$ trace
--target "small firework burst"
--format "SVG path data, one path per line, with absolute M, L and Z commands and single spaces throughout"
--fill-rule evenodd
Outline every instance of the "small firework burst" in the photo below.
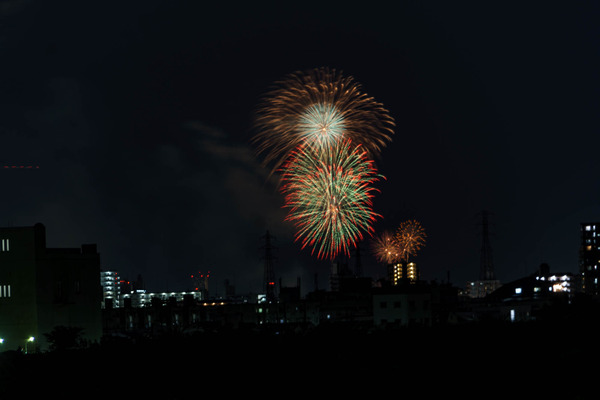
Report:
M 289 209 L 286 220 L 293 221 L 297 228 L 296 240 L 302 240 L 302 247 L 311 246 L 313 255 L 316 251 L 318 258 L 333 258 L 340 253 L 349 254 L 350 248 L 363 238 L 363 232 L 372 233 L 372 223 L 378 215 L 372 211 L 372 192 L 376 190 L 370 185 L 382 176 L 378 175 L 372 161 L 366 158 L 366 153 L 362 147 L 352 145 L 351 141 L 345 141 L 336 146 L 325 147 L 305 145 L 294 151 L 282 169 L 282 192 L 285 196 L 285 207 Z
M 348 139 L 357 144 L 362 144 L 369 158 L 374 158 L 391 139 L 393 132 L 394 121 L 382 104 L 377 102 L 371 97 L 361 91 L 361 87 L 350 77 L 326 68 L 318 68 L 305 72 L 297 72 L 289 75 L 283 80 L 277 83 L 276 87 L 268 93 L 258 111 L 255 123 L 258 132 L 253 139 L 257 146 L 258 152 L 265 154 L 264 163 L 273 165 L 273 170 L 278 170 L 296 148 L 304 144 L 328 147 L 339 141 Z
M 389 231 L 385 231 L 373 239 L 372 244 L 372 251 L 378 261 L 382 263 L 388 264 L 392 264 L 398 261 L 400 257 L 400 254 L 397 242 L 396 242 L 393 234 Z
M 400 259 L 408 261 L 409 256 L 415 256 L 418 251 L 425 245 L 425 240 L 427 236 L 424 229 L 418 221 L 414 220 L 407 220 L 409 221 L 402 222 L 396 232 L 394 238 L 396 243 L 397 243 L 400 254 Z

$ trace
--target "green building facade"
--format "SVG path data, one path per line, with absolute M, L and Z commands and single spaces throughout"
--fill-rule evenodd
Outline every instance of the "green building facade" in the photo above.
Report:
M 98 278 L 100 271 L 100 257 L 94 244 L 85 244 L 78 248 L 46 248 L 45 226 L 39 223 L 31 227 L 0 227 L 0 351 L 20 349 L 27 352 L 48 350 L 48 344 L 45 335 L 58 326 L 77 327 L 82 329 L 82 338 L 91 342 L 99 340 L 102 334 L 101 317 L 101 288 Z

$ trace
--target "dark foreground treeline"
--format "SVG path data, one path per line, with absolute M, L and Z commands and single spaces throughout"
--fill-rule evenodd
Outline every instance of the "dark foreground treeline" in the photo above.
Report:
M 222 329 L 186 334 L 166 334 L 151 338 L 105 337 L 101 343 L 74 350 L 61 350 L 29 355 L 11 351 L 0 353 L 0 399 L 16 393 L 54 398 L 103 398 L 112 399 L 131 398 L 170 399 L 210 397 L 237 398 L 248 396 L 284 397 L 309 395 L 313 398 L 328 395 L 374 398 L 384 396 L 390 389 L 399 396 L 407 390 L 420 398 L 460 396 L 487 398 L 511 397 L 516 398 L 596 398 L 600 356 L 598 348 L 600 315 L 596 309 L 567 308 L 533 322 L 511 323 L 488 321 L 445 326 L 400 328 L 383 330 L 363 329 L 357 324 L 324 324 L 314 328 L 297 327 L 284 331 L 275 326 L 232 330 Z

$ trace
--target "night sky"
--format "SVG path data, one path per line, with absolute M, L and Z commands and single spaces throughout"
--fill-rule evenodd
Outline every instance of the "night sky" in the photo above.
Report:
M 275 277 L 291 287 L 300 276 L 304 292 L 314 289 L 313 279 L 317 273 L 320 289 L 326 289 L 330 263 L 318 260 L 293 241 L 294 227 L 284 221 L 283 199 L 251 145 L 253 117 L 259 102 L 272 83 L 291 72 L 326 66 L 354 77 L 368 94 L 383 103 L 397 122 L 394 139 L 375 162 L 387 180 L 379 183 L 373 209 L 384 217 L 375 223 L 374 230 L 393 229 L 406 219 L 418 219 L 428 233 L 427 243 L 416 258 L 424 280 L 450 281 L 458 286 L 478 278 L 481 240 L 478 213 L 484 209 L 491 211 L 491 241 L 497 278 L 505 282 L 533 273 L 543 261 L 554 271 L 578 272 L 579 222 L 600 220 L 600 194 L 598 145 L 599 29 L 600 7 L 589 2 L 469 2 L 421 1 L 399 2 L 393 7 L 372 2 L 322 4 L 318 3 L 207 2 L 147 1 L 110 2 L 13 0 L 0 2 L 0 222 L 2 226 L 30 226 L 40 221 L 46 225 L 48 247 L 78 247 L 83 243 L 97 243 L 103 269 L 115 269 L 132 281 L 141 273 L 149 291 L 184 290 L 191 287 L 190 273 L 211 271 L 210 293 L 222 295 L 225 278 L 235 285 L 238 293 L 261 290 L 263 277 L 261 238 L 268 229 L 276 238 Z M 361 244 L 364 273 L 377 279 L 385 275 L 385 269 L 368 254 L 369 240 Z M 22 165 L 40 167 L 28 169 L 3 168 Z

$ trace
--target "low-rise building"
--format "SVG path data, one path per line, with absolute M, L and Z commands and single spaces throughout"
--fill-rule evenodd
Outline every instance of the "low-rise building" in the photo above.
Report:
M 0 336 L 2 349 L 8 350 L 22 349 L 28 352 L 48 349 L 48 344 L 45 336 L 59 326 L 82 328 L 82 339 L 90 341 L 99 341 L 102 335 L 101 314 L 101 290 L 98 278 L 100 271 L 100 257 L 94 244 L 84 244 L 79 248 L 46 248 L 46 231 L 44 225 L 39 223 L 30 227 L 8 227 L 0 228 L 0 239 L 3 244 L 0 256 Z
M 391 287 L 378 289 L 373 292 L 373 322 L 374 326 L 395 326 L 393 327 L 420 325 L 421 326 L 431 326 L 433 318 L 432 311 L 432 291 L 430 285 L 420 284 L 406 284 Z

